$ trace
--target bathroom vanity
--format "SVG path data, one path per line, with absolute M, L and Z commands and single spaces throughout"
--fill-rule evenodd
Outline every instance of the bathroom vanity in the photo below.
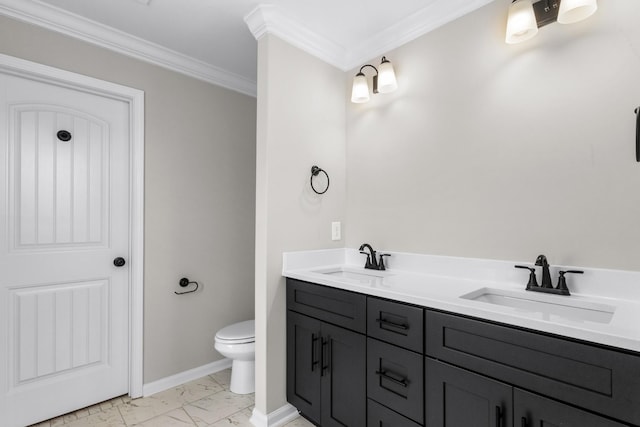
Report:
M 358 270 L 358 255 L 314 252 L 316 263 L 299 259 L 299 252 L 286 257 L 283 275 L 287 276 L 287 399 L 308 419 L 320 426 L 468 427 L 555 426 L 606 427 L 640 425 L 640 352 L 638 302 L 632 286 L 638 278 L 635 274 L 586 270 L 583 286 L 573 285 L 571 297 L 519 295 L 517 281 L 523 278 L 508 271 L 502 277 L 499 271 L 513 263 L 431 257 L 422 259 L 431 272 L 456 265 L 457 276 L 433 276 L 418 268 L 420 257 L 392 254 L 389 271 L 381 272 Z M 590 281 L 597 282 L 606 276 L 627 287 L 623 300 L 591 294 Z M 500 298 L 522 299 L 514 307 Z

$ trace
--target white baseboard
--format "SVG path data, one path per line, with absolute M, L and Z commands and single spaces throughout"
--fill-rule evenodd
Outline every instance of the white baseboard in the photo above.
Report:
M 294 406 L 287 404 L 282 407 L 266 415 L 254 408 L 250 420 L 253 425 L 257 427 L 278 427 L 283 426 L 287 423 L 299 417 L 298 411 Z
M 144 385 L 143 388 L 143 396 L 148 396 L 166 390 L 220 371 L 231 367 L 232 363 L 231 359 L 226 358 L 221 360 L 176 374 Z

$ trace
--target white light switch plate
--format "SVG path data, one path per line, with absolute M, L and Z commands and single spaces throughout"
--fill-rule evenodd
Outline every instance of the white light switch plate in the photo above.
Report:
M 341 222 L 332 222 L 331 229 L 332 233 L 332 239 L 333 241 L 337 241 L 341 240 Z

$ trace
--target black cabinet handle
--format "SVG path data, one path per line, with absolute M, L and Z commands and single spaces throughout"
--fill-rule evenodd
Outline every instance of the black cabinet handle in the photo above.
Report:
M 324 376 L 325 370 L 328 370 L 329 366 L 329 364 L 325 365 L 325 348 L 328 344 L 328 340 L 323 339 L 325 338 L 321 338 L 321 376 Z M 327 359 L 328 362 L 328 356 L 326 359 Z
M 640 106 L 633 111 L 636 113 L 636 161 L 640 163 Z
M 502 423 L 502 410 L 501 406 L 496 406 L 496 427 L 501 427 Z
M 380 319 L 376 319 L 376 322 L 381 323 L 379 324 L 403 330 L 408 330 L 409 326 L 405 324 L 400 324 L 389 321 L 388 320 L 379 318 Z
M 312 334 L 311 345 L 311 372 L 313 372 L 315 368 L 316 365 L 319 364 L 319 361 L 315 360 L 316 350 L 316 342 L 317 342 L 319 338 L 314 334 Z
M 391 376 L 386 372 L 388 371 L 376 371 L 376 375 L 380 375 L 379 376 L 396 384 L 406 388 L 408 385 L 408 380 L 405 378 L 397 379 Z
M 521 420 L 521 427 L 527 427 L 528 424 L 527 419 L 526 417 L 522 417 Z

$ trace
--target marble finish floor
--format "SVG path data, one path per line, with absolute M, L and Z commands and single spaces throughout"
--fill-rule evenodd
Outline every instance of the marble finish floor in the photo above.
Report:
M 254 404 L 254 395 L 236 395 L 229 391 L 230 368 L 222 371 L 150 396 L 133 400 L 126 396 L 120 397 L 37 424 L 31 427 L 126 427 L 133 426 L 156 427 L 233 427 L 253 427 L 249 421 Z M 301 417 L 288 423 L 285 427 L 312 427 L 313 425 Z

